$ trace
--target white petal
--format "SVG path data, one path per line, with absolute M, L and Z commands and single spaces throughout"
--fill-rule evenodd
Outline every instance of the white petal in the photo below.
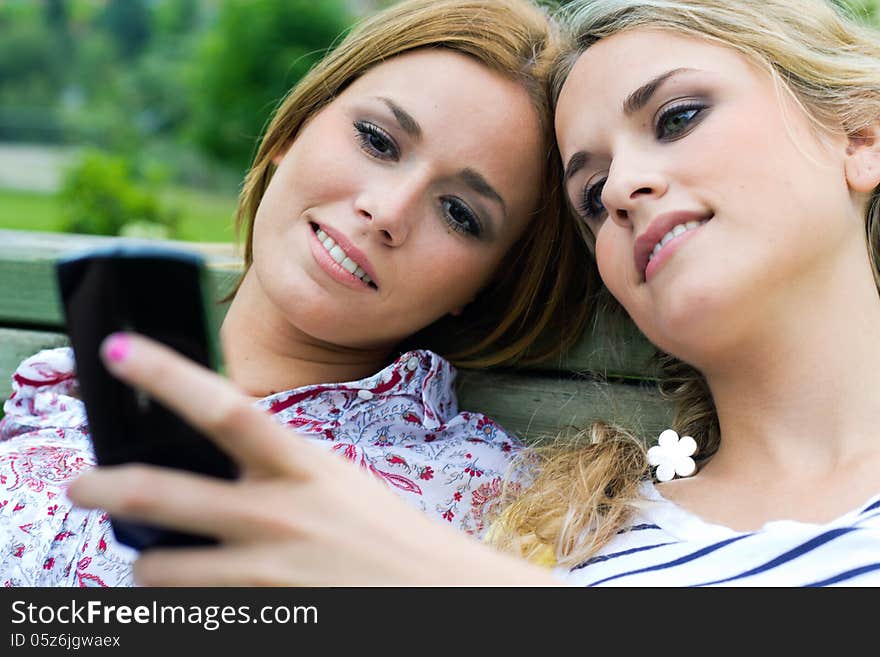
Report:
M 675 469 L 668 463 L 664 463 L 657 467 L 656 472 L 656 477 L 659 481 L 663 482 L 670 481 L 674 477 L 675 473 Z
M 679 440 L 678 447 L 678 453 L 684 456 L 691 456 L 695 454 L 697 450 L 697 445 L 694 439 L 690 436 L 684 436 Z
M 682 477 L 686 477 L 692 475 L 696 469 L 695 461 L 689 457 L 684 457 L 677 460 L 675 467 L 675 473 Z
M 658 444 L 664 447 L 669 447 L 674 446 L 677 442 L 679 438 L 677 432 L 671 429 L 667 429 L 662 432 L 659 436 L 658 440 Z
M 660 463 L 666 459 L 663 458 L 664 452 L 663 448 L 658 446 L 653 446 L 648 450 L 647 455 L 647 460 L 651 466 L 656 466 L 660 464 Z

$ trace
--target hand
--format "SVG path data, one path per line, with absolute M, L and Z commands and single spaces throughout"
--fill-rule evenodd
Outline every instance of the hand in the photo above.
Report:
M 146 586 L 218 586 L 552 585 L 560 583 L 545 571 L 505 555 L 432 520 L 393 494 L 384 484 L 359 467 L 304 440 L 260 410 L 227 380 L 193 363 L 160 344 L 135 334 L 118 334 L 106 340 L 101 353 L 111 374 L 144 390 L 178 414 L 232 456 L 240 465 L 241 477 L 232 482 L 181 471 L 137 464 L 98 468 L 78 478 L 68 489 L 68 496 L 81 507 L 102 508 L 114 516 L 216 537 L 221 543 L 212 547 L 157 549 L 144 552 L 134 566 L 135 581 Z

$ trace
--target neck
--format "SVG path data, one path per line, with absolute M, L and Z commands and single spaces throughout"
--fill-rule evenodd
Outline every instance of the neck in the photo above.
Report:
M 872 275 L 862 259 L 855 264 L 838 268 L 836 274 L 800 287 L 794 283 L 784 296 L 765 306 L 760 326 L 730 352 L 733 357 L 703 370 L 715 401 L 721 428 L 721 448 L 704 468 L 706 474 L 750 477 L 754 481 L 808 481 L 838 475 L 869 459 L 880 460 L 880 441 L 876 423 L 880 410 L 880 300 Z M 749 474 L 744 474 L 743 464 L 748 464 Z
M 260 397 L 307 385 L 357 380 L 375 373 L 387 364 L 389 348 L 363 349 L 346 347 L 325 342 L 300 330 L 294 322 L 283 316 L 262 292 L 254 279 L 254 274 L 252 269 L 246 275 L 229 308 L 221 328 L 220 335 L 227 375 L 248 395 Z

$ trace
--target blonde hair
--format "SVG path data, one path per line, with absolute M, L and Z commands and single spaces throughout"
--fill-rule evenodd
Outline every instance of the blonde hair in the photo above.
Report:
M 873 127 L 880 118 L 880 34 L 859 24 L 824 0 L 579 0 L 566 7 L 571 42 L 561 56 L 553 79 L 554 100 L 577 58 L 595 42 L 621 32 L 641 27 L 664 29 L 734 48 L 768 72 L 797 102 L 818 127 L 857 135 Z M 489 532 L 489 542 L 543 563 L 551 551 L 555 562 L 570 568 L 585 561 L 623 528 L 638 501 L 640 482 L 650 476 L 643 441 L 623 428 L 597 422 L 576 437 L 586 445 L 555 444 L 524 455 L 540 471 L 532 487 L 508 506 Z M 658 354 L 661 371 L 661 393 L 675 404 L 673 427 L 681 434 L 694 436 L 703 459 L 717 452 L 720 440 L 718 417 L 705 379 L 696 369 L 668 355 Z M 880 290 L 880 186 L 869 199 L 866 216 L 866 235 L 875 282 Z
M 274 171 L 272 161 L 295 137 L 303 124 L 370 68 L 401 54 L 421 48 L 443 48 L 469 55 L 506 78 L 519 82 L 529 93 L 541 122 L 545 147 L 540 202 L 524 235 L 506 256 L 493 279 L 459 317 L 447 317 L 406 340 L 400 348 L 435 348 L 461 367 L 476 367 L 541 359 L 570 345 L 581 331 L 586 313 L 580 298 L 581 271 L 588 265 L 579 252 L 577 234 L 563 214 L 559 181 L 559 166 L 551 117 L 549 74 L 561 42 L 559 32 L 546 11 L 526 0 L 405 0 L 362 21 L 290 91 L 271 119 L 240 194 L 236 231 L 245 233 L 244 264 L 246 272 L 252 262 L 253 219 Z

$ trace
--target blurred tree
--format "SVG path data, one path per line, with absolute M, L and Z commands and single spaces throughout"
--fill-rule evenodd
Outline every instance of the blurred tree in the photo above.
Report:
M 17 140 L 57 140 L 61 134 L 54 108 L 64 76 L 64 55 L 59 42 L 38 6 L 17 4 L 7 5 L 0 3 L 0 139 Z
M 111 36 L 117 45 L 118 51 L 124 59 L 133 59 L 143 51 L 148 44 L 152 33 L 151 15 L 145 0 L 107 0 L 105 7 L 98 17 L 99 23 Z
M 172 238 L 179 219 L 178 213 L 164 206 L 148 181 L 137 175 L 128 159 L 95 150 L 84 151 L 78 161 L 65 172 L 59 195 L 64 211 L 63 232 L 108 235 L 130 234 L 133 225 L 140 233 Z
M 154 27 L 160 35 L 173 37 L 187 34 L 197 28 L 201 10 L 201 0 L 161 0 L 153 4 L 154 18 Z
M 208 153 L 244 170 L 253 154 L 257 139 L 272 111 L 287 92 L 354 20 L 344 0 L 260 0 L 228 0 L 220 6 L 216 20 L 200 45 L 191 74 L 191 111 L 190 132 L 196 143 Z

